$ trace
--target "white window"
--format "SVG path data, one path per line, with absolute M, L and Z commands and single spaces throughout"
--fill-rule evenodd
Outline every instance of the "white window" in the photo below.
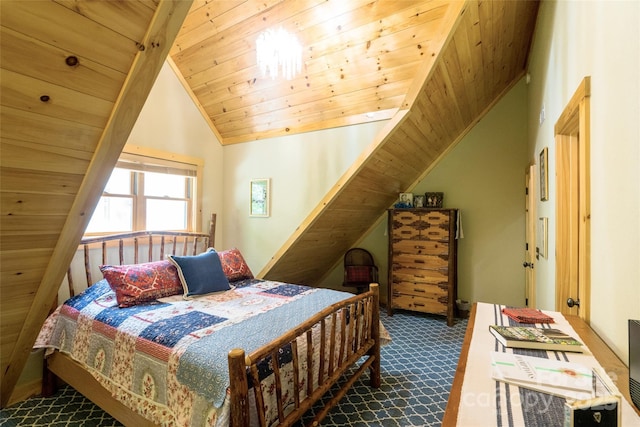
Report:
M 145 230 L 196 231 L 199 217 L 198 177 L 201 170 L 201 162 L 195 161 L 187 162 L 172 160 L 177 156 L 165 153 L 161 156 L 157 153 L 152 156 L 123 152 L 106 185 L 102 196 L 84 234 L 100 234 Z

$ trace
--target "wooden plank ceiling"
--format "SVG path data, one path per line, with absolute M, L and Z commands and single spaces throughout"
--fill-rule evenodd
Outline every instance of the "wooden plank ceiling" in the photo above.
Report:
M 245 1 L 195 2 L 171 52 L 171 57 L 215 129 L 222 143 L 226 144 L 391 118 L 400 108 L 420 66 L 439 39 L 442 20 L 453 4 L 449 1 L 335 0 L 312 0 L 278 1 L 271 0 L 263 2 Z M 295 35 L 303 46 L 302 73 L 290 80 L 262 76 L 256 64 L 256 39 L 264 30 L 282 28 Z
M 390 119 L 387 127 L 270 262 L 260 275 L 297 283 L 315 283 L 395 200 L 397 193 L 411 188 L 485 113 L 524 72 L 539 3 L 530 1 L 250 0 L 181 1 L 2 0 L 0 30 L 1 150 L 0 157 L 1 229 L 0 242 L 1 348 L 1 406 L 5 406 L 97 200 L 161 67 L 167 55 L 223 145 L 383 119 Z M 303 73 L 291 80 L 263 78 L 255 64 L 255 40 L 261 31 L 280 26 L 297 35 L 303 46 Z

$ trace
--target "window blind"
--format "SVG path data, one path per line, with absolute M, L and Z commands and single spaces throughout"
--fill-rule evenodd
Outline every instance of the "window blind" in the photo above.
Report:
M 145 156 L 122 152 L 115 167 L 119 168 L 143 172 L 152 172 L 170 174 L 191 177 L 197 177 L 197 165 L 193 164 Z

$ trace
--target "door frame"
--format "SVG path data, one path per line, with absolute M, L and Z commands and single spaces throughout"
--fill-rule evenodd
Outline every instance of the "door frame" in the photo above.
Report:
M 537 192 L 536 181 L 536 165 L 534 164 L 528 166 L 525 172 L 525 212 L 525 262 L 524 266 L 525 270 L 525 305 L 528 307 L 536 307 L 536 279 L 535 270 L 536 256 L 535 252 L 536 240 L 536 196 Z
M 563 314 L 577 315 L 588 323 L 590 315 L 590 143 L 590 77 L 586 76 L 583 80 L 555 124 L 554 132 L 556 149 L 556 309 Z M 579 305 L 569 309 L 566 303 L 568 298 L 579 299 Z

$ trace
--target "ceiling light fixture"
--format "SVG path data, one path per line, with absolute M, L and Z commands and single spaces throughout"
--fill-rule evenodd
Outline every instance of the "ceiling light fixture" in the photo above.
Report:
M 302 53 L 302 48 L 296 37 L 280 27 L 278 30 L 269 29 L 261 33 L 256 40 L 256 48 L 257 64 L 260 69 L 263 76 L 269 75 L 273 79 L 277 78 L 280 70 L 283 76 L 288 80 L 290 80 L 301 71 Z

